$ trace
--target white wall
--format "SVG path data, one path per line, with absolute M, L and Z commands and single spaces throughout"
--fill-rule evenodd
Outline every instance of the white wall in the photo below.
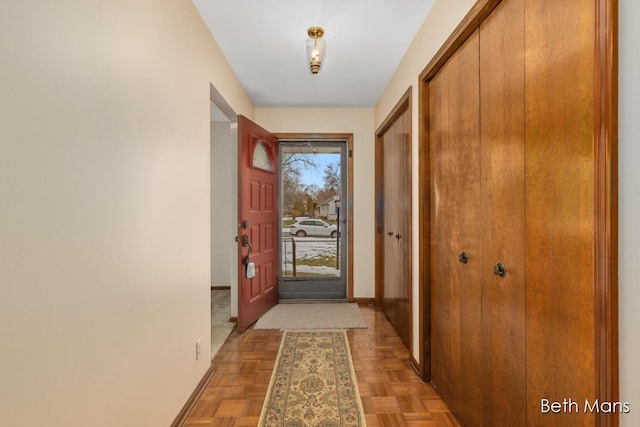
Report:
M 636 259 L 640 251 L 640 223 L 638 219 L 640 212 L 640 192 L 637 187 L 640 182 L 640 147 L 638 143 L 640 132 L 640 123 L 638 119 L 638 105 L 640 101 L 640 84 L 638 80 L 640 73 L 640 52 L 636 43 L 640 38 L 640 29 L 637 24 L 640 20 L 640 3 L 636 0 L 619 0 L 620 15 L 619 24 L 619 190 L 619 313 L 620 328 L 619 332 L 620 348 L 620 399 L 631 403 L 631 413 L 621 416 L 620 427 L 631 427 L 640 425 L 640 342 L 639 337 L 640 321 L 640 265 Z
M 189 0 L 158 2 L 142 0 L 118 0 L 103 2 L 37 0 L 0 3 L 0 76 L 3 86 L 0 107 L 0 425 L 13 426 L 169 426 L 210 364 L 206 350 L 199 361 L 195 361 L 195 340 L 201 336 L 204 349 L 210 348 L 210 260 L 209 89 L 212 82 L 237 113 L 252 117 L 254 108 Z
M 419 82 L 419 75 L 430 60 L 444 43 L 475 2 L 475 0 L 436 0 L 433 7 L 423 23 L 382 95 L 375 106 L 375 129 L 379 127 L 409 86 L 413 87 L 412 98 L 412 171 L 413 214 L 412 261 L 414 266 L 412 281 L 412 321 L 415 326 L 419 324 L 418 314 L 419 264 L 419 255 L 418 192 L 418 136 L 419 132 L 418 111 L 419 98 L 418 94 Z M 413 357 L 419 361 L 419 354 L 418 327 L 413 327 L 412 345 Z
M 365 108 L 325 108 L 315 109 L 299 108 L 295 109 L 279 108 L 255 108 L 256 123 L 273 133 L 354 133 L 353 145 L 354 181 L 353 185 L 354 263 L 354 298 L 373 298 L 375 293 L 374 268 L 374 192 L 374 140 L 373 109 Z

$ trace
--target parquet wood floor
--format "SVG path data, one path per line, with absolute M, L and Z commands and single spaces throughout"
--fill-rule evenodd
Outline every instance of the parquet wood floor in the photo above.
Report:
M 361 305 L 360 309 L 369 329 L 353 329 L 348 331 L 348 335 L 353 362 L 366 420 L 369 427 L 431 426 L 446 427 L 459 425 L 444 403 L 429 384 L 420 380 L 409 366 L 409 353 L 398 334 L 382 312 L 369 305 Z M 250 329 L 240 334 L 234 330 L 213 360 L 214 375 L 183 426 L 188 427 L 211 427 L 240 426 L 253 427 L 257 425 L 282 336 L 282 331 Z

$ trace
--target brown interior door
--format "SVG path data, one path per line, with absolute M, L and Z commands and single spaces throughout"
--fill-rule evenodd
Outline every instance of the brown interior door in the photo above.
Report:
M 383 212 L 383 239 L 384 273 L 382 306 L 385 313 L 409 349 L 410 348 L 411 316 L 410 298 L 411 286 L 411 151 L 410 128 L 410 109 L 407 108 L 382 135 L 382 196 L 384 201 Z
M 239 240 L 238 250 L 239 262 L 239 286 L 238 327 L 242 332 L 278 302 L 278 228 L 280 224 L 278 208 L 278 138 L 243 116 L 238 116 L 239 172 L 238 200 L 239 204 L 238 232 Z
M 525 232 L 524 85 L 524 0 L 510 0 L 501 3 L 480 27 L 480 96 L 482 156 L 481 170 L 482 202 L 482 242 L 483 254 L 482 277 L 482 314 L 483 372 L 484 408 L 483 425 L 526 425 L 525 294 Z M 504 276 L 496 275 L 492 268 L 501 262 L 506 272 Z M 534 207 L 527 205 L 528 211 Z
M 431 324 L 431 379 L 438 392 L 445 400 L 462 425 L 482 426 L 483 407 L 481 357 L 481 270 L 482 264 L 480 168 L 479 77 L 479 36 L 477 30 L 431 81 L 429 88 L 430 97 L 431 185 L 431 226 L 432 234 L 431 295 L 432 301 Z
M 397 182 L 396 177 L 397 173 L 395 149 L 393 138 L 393 126 L 383 135 L 382 151 L 383 149 L 383 172 L 384 224 L 383 248 L 384 252 L 384 270 L 383 293 L 382 307 L 387 317 L 396 328 L 398 313 L 396 304 L 397 258 L 397 242 L 394 236 L 398 233 L 397 228 L 397 214 L 396 210 L 397 202 Z
M 429 165 L 429 175 L 420 179 L 430 191 L 425 208 L 429 209 L 424 223 L 429 246 L 421 266 L 430 292 L 423 302 L 431 311 L 424 348 L 431 368 L 431 380 L 462 425 L 479 426 L 617 426 L 620 410 L 593 411 L 592 403 L 618 401 L 615 267 L 609 268 L 609 262 L 615 263 L 616 223 L 606 218 L 615 210 L 615 143 L 615 106 L 615 35 L 615 4 L 606 0 L 549 2 L 505 0 L 485 3 L 481 12 L 470 14 L 447 42 L 444 56 L 436 56 L 421 76 L 428 137 L 420 159 Z M 543 402 L 563 402 L 559 412 L 542 408 Z M 467 161 L 473 153 L 480 153 L 479 170 Z M 454 258 L 456 251 L 471 248 L 460 263 Z
M 580 402 L 606 399 L 596 394 L 599 359 L 607 356 L 596 353 L 598 331 L 605 331 L 606 325 L 595 321 L 605 309 L 594 293 L 600 285 L 602 278 L 597 276 L 594 270 L 603 253 L 595 253 L 598 230 L 594 220 L 604 201 L 597 200 L 596 181 L 602 178 L 597 175 L 595 164 L 599 151 L 594 147 L 602 122 L 595 126 L 594 116 L 605 121 L 594 97 L 594 70 L 602 68 L 602 64 L 594 65 L 594 39 L 600 45 L 603 36 L 594 36 L 593 32 L 597 25 L 596 11 L 603 8 L 604 2 L 578 1 L 547 2 L 544 8 L 528 0 L 525 4 L 525 102 L 526 216 L 525 220 L 526 326 L 527 424 L 551 426 L 576 425 L 584 426 L 615 425 L 615 414 L 580 409 L 555 414 L 551 417 L 539 410 L 542 396 L 552 401 L 562 401 L 567 397 Z

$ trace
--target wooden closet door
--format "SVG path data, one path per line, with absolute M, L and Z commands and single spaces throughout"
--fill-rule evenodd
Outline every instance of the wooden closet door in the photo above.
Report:
M 411 147 L 409 123 L 409 109 L 395 121 L 383 136 L 384 200 L 384 283 L 383 306 L 385 313 L 407 346 L 410 347 L 410 301 L 411 279 L 411 210 Z
M 524 0 L 509 0 L 501 2 L 480 27 L 480 95 L 481 115 L 483 260 L 482 273 L 482 349 L 484 380 L 484 426 L 526 426 L 525 301 L 526 282 L 525 278 L 524 185 L 525 162 L 524 151 Z M 507 268 L 504 277 L 494 274 L 494 267 L 500 262 Z
M 595 226 L 594 101 L 594 50 L 595 9 L 593 0 L 564 0 L 543 2 L 527 1 L 526 6 L 526 146 L 526 195 L 527 359 L 527 384 L 528 424 L 549 426 L 572 425 L 589 426 L 595 424 L 596 414 L 584 411 L 584 400 L 594 401 L 596 392 L 594 297 Z M 578 403 L 579 410 L 557 414 L 543 414 L 540 410 L 542 398 L 562 402 L 565 397 Z
M 397 318 L 396 327 L 405 344 L 410 348 L 411 312 L 410 301 L 411 283 L 411 161 L 410 118 L 410 110 L 406 110 L 394 125 L 394 133 L 398 170 L 397 216 L 397 231 L 394 237 L 396 241 L 397 276 L 396 285 L 396 296 Z
M 617 399 L 616 265 L 616 134 L 617 112 L 615 108 L 617 43 L 616 35 L 617 3 L 613 0 L 574 0 L 552 1 L 521 0 L 479 1 L 420 76 L 429 136 L 420 157 L 430 162 L 429 191 L 424 206 L 430 209 L 424 235 L 432 239 L 424 257 L 423 280 L 432 292 L 424 301 L 431 309 L 431 336 L 423 348 L 430 358 L 431 379 L 463 426 L 573 426 L 616 425 L 617 415 L 590 409 L 598 397 L 601 403 Z M 471 187 L 462 182 L 471 175 L 481 183 L 481 256 L 481 279 L 466 281 L 473 270 L 460 270 L 450 255 L 466 243 L 461 236 L 474 230 L 458 221 L 474 209 Z M 481 177 L 477 176 L 453 129 L 467 134 L 471 123 L 479 123 L 481 135 Z M 463 78 L 458 64 L 479 34 L 479 82 L 469 73 Z M 479 122 L 469 118 L 471 110 L 459 102 L 458 91 L 479 102 Z M 464 318 L 472 313 L 482 334 L 479 348 L 476 336 L 469 334 Z M 473 305 L 478 291 L 467 283 L 482 283 L 481 310 Z M 543 401 L 560 403 L 560 413 L 544 412 Z M 476 141 L 468 133 L 464 139 L 464 149 L 473 151 Z M 498 263 L 505 265 L 505 277 L 497 277 L 492 268 Z M 479 382 L 485 389 L 479 404 L 473 391 Z M 469 377 L 464 366 L 480 366 Z M 479 98 L 472 88 L 476 84 L 481 88 Z M 469 268 L 477 254 L 469 253 Z
M 383 175 L 384 179 L 383 183 L 384 217 L 383 239 L 384 251 L 384 281 L 382 307 L 386 315 L 392 324 L 395 325 L 397 320 L 396 292 L 397 271 L 396 273 L 398 263 L 395 234 L 397 219 L 397 195 L 396 186 L 398 173 L 394 143 L 393 126 L 383 136 L 382 150 L 383 152 Z
M 481 289 L 482 244 L 481 237 L 480 204 L 479 55 L 479 38 L 477 30 L 429 83 L 431 182 L 431 223 L 432 241 L 431 254 L 432 326 L 431 331 L 432 354 L 431 367 L 432 381 L 438 392 L 445 400 L 462 425 L 476 426 L 482 424 Z M 463 251 L 469 260 L 463 264 L 458 258 Z

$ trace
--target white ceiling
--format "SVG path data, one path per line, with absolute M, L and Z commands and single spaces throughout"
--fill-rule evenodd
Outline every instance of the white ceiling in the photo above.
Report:
M 384 89 L 435 0 L 192 0 L 256 107 L 373 107 Z M 327 46 L 327 54 L 320 74 L 312 75 L 306 62 L 306 28 L 316 25 L 324 27 Z

